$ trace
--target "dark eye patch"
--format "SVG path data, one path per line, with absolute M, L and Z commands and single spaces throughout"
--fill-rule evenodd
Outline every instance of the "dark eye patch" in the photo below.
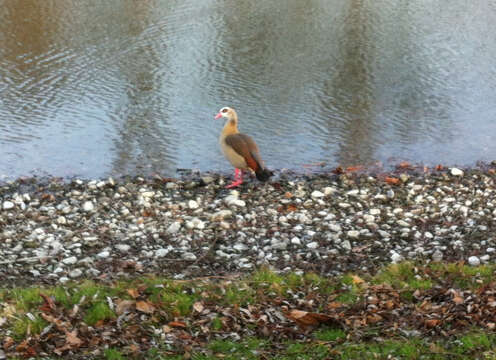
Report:
M 227 108 L 225 108 L 221 110 L 222 113 L 226 113 L 228 111 Z

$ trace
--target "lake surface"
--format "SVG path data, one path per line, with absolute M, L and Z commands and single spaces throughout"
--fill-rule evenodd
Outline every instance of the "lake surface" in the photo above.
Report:
M 263 1 L 181 0 L 6 0 L 0 2 L 0 178 L 34 175 L 97 177 L 157 173 L 174 177 L 177 167 L 230 172 L 231 168 L 220 152 L 217 139 L 223 123 L 212 118 L 223 105 L 237 108 L 241 130 L 255 137 L 268 167 L 301 170 L 304 164 L 322 162 L 335 166 L 406 160 L 417 163 L 471 165 L 480 160 L 496 160 L 496 2 L 487 0 L 470 1 L 378 0 L 269 0 Z

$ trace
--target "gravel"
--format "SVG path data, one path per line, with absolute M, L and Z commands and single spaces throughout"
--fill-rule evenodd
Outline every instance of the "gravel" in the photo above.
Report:
M 463 261 L 473 266 L 495 261 L 496 255 L 496 198 L 494 169 L 463 169 L 452 168 L 428 173 L 403 170 L 386 174 L 355 173 L 299 175 L 283 173 L 271 182 L 265 184 L 249 180 L 238 190 L 225 190 L 228 179 L 218 174 L 189 175 L 180 179 L 144 178 L 95 180 L 71 180 L 26 178 L 3 184 L 0 188 L 0 275 L 6 284 L 35 283 L 62 283 L 82 277 L 108 280 L 148 273 L 182 278 L 250 271 L 261 266 L 268 266 L 276 270 L 297 272 L 312 271 L 331 276 L 350 271 L 373 271 L 380 265 L 407 260 L 434 261 Z M 395 177 L 398 181 L 387 181 L 388 177 Z

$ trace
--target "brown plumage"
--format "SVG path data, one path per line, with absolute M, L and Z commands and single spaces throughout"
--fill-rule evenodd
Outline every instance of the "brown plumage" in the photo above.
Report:
M 253 171 L 256 175 L 257 179 L 261 181 L 267 181 L 273 175 L 271 171 L 266 169 L 260 155 L 258 147 L 252 138 L 245 134 L 240 133 L 237 126 L 238 122 L 237 114 L 234 109 L 227 107 L 223 107 L 215 117 L 217 119 L 222 117 L 227 119 L 226 123 L 219 138 L 219 142 L 223 152 L 226 157 L 235 168 L 235 181 L 227 187 L 234 187 L 239 185 L 243 182 L 242 177 L 242 171 Z

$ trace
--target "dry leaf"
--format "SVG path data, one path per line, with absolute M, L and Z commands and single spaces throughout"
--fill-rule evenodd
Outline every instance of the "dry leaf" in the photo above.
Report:
M 180 321 L 173 321 L 166 324 L 170 327 L 174 327 L 185 328 L 187 327 L 185 323 Z
M 117 315 L 120 315 L 126 312 L 130 309 L 131 309 L 135 302 L 134 300 L 122 300 L 117 302 L 116 311 Z
M 437 319 L 429 319 L 425 321 L 425 325 L 429 328 L 432 328 L 438 326 L 441 322 L 441 320 Z
M 296 322 L 300 327 L 314 326 L 333 320 L 333 318 L 325 314 L 313 313 L 294 309 L 289 311 L 286 315 L 289 319 Z
M 352 275 L 352 280 L 353 284 L 358 285 L 364 283 L 364 280 L 360 278 L 360 277 L 356 275 Z
M 455 297 L 454 295 L 453 301 L 454 303 L 458 305 L 458 304 L 462 304 L 464 301 L 465 300 L 461 297 L 457 295 Z
M 8 350 L 8 348 L 10 348 L 13 344 L 14 346 L 14 339 L 11 337 L 7 336 L 4 340 L 3 344 L 3 348 L 6 350 Z
M 391 185 L 398 185 L 400 183 L 400 179 L 399 178 L 391 177 L 386 177 L 385 179 L 386 183 L 390 184 Z
M 73 330 L 72 332 L 66 331 L 66 344 L 71 346 L 73 348 L 79 347 L 83 342 L 82 340 L 77 337 L 77 330 Z
M 151 314 L 155 311 L 155 307 L 150 303 L 146 301 L 140 301 L 136 302 L 136 309 L 141 312 L 149 314 Z
M 196 312 L 201 313 L 203 312 L 204 308 L 203 304 L 201 303 L 203 302 L 198 301 L 193 304 L 193 308 Z
M 40 293 L 39 295 L 43 298 L 44 302 L 43 304 L 39 309 L 44 312 L 48 312 L 52 311 L 56 309 L 56 307 L 52 298 L 46 294 Z
M 127 289 L 127 293 L 132 297 L 135 299 L 139 297 L 140 296 L 138 290 L 133 288 L 129 289 Z
M 406 161 L 402 162 L 398 165 L 398 167 L 403 169 L 407 168 L 411 168 L 412 167 L 410 163 Z

